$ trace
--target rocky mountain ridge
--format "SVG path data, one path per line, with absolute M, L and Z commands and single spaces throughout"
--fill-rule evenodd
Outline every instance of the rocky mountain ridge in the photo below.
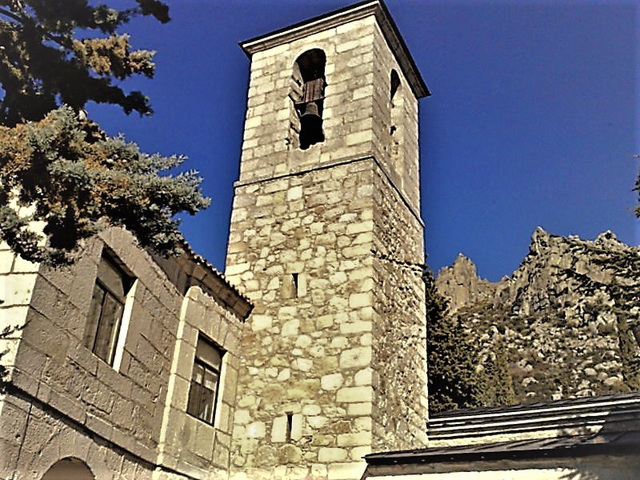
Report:
M 639 373 L 640 349 L 640 248 L 628 246 L 617 240 L 613 232 L 605 232 L 592 241 L 582 240 L 575 236 L 564 237 L 551 235 L 539 227 L 533 234 L 529 252 L 517 270 L 497 283 L 478 278 L 473 261 L 460 254 L 452 266 L 441 269 L 436 279 L 436 288 L 449 302 L 448 317 L 460 321 L 470 339 L 475 339 L 473 367 L 477 378 L 485 382 L 483 389 L 509 390 L 508 399 L 484 398 L 483 404 L 521 403 L 631 391 L 640 388 Z M 495 372 L 495 365 L 504 365 L 499 372 Z M 494 371 L 486 375 L 488 363 Z

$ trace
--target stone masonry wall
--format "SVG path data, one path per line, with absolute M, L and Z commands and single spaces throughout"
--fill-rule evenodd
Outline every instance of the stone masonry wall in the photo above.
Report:
M 200 287 L 194 286 L 188 290 L 182 310 L 177 332 L 177 342 L 171 368 L 171 375 L 169 381 L 169 397 L 166 403 L 162 428 L 159 463 L 165 467 L 187 474 L 194 478 L 226 478 L 229 466 L 233 415 L 236 395 L 236 387 L 239 363 L 238 351 L 242 327 L 242 321 L 222 307 L 211 296 L 204 294 Z M 209 425 L 186 413 L 194 358 L 198 339 L 200 333 L 213 340 L 225 351 L 223 362 L 214 425 Z
M 243 359 L 240 370 L 232 459 L 239 478 L 245 474 L 250 478 L 272 478 L 279 473 L 286 479 L 310 474 L 315 478 L 354 478 L 352 464 L 362 472 L 361 456 L 370 451 L 373 392 L 370 364 L 373 322 L 372 293 L 373 172 L 375 164 L 370 158 L 346 164 L 237 188 L 227 262 L 227 276 L 245 284 L 247 294 L 255 303 L 254 313 L 246 325 L 241 348 Z M 292 288 L 292 273 L 298 273 L 298 289 Z M 287 413 L 291 415 L 291 433 L 286 433 Z
M 375 18 L 371 16 L 351 23 L 339 26 L 266 50 L 255 53 L 252 58 L 240 171 L 240 181 L 244 182 L 307 170 L 331 161 L 356 157 L 373 150 L 373 130 L 374 52 L 373 45 Z M 294 63 L 301 54 L 313 48 L 321 48 L 326 56 L 325 76 L 326 82 L 323 119 L 325 141 L 303 151 L 295 147 L 289 128 L 292 101 L 289 97 Z
M 118 372 L 101 360 L 81 343 L 103 245 L 102 241 L 89 242 L 82 256 L 72 268 L 53 271 L 41 267 L 29 308 L 28 321 L 17 354 L 12 382 L 18 389 L 58 410 L 80 424 L 148 461 L 153 461 L 158 440 L 164 400 L 167 391 L 168 371 L 175 341 L 175 331 L 182 298 L 168 281 L 162 282 L 162 272 L 133 244 L 132 237 L 122 230 L 112 229 L 102 234 L 104 240 L 137 279 L 130 322 Z
M 25 400 L 30 404 L 28 410 L 37 416 L 38 410 L 57 412 L 59 421 L 47 418 L 47 413 L 40 413 L 42 423 L 48 427 L 39 428 L 28 414 L 21 427 L 12 422 L 12 415 L 3 408 L 2 417 L 3 429 L 13 433 L 11 441 L 3 446 L 3 464 L 11 473 L 15 468 L 19 472 L 41 455 L 50 440 L 65 431 L 69 423 L 123 447 L 142 463 L 153 461 L 158 438 L 162 404 L 166 390 L 166 376 L 164 384 L 159 372 L 168 367 L 172 346 L 170 332 L 165 330 L 162 319 L 170 319 L 169 312 L 178 310 L 180 304 L 164 304 L 141 283 L 135 288 L 136 304 L 132 315 L 141 317 L 139 322 L 131 322 L 120 368 L 127 375 L 122 375 L 100 360 L 81 344 L 102 245 L 101 241 L 89 242 L 81 259 L 72 268 L 53 271 L 33 264 L 32 270 L 37 277 L 26 311 L 26 326 L 22 331 L 22 338 L 13 361 L 10 394 L 7 399 L 15 411 Z M 140 252 L 132 246 L 131 237 L 123 231 L 109 230 L 102 237 L 139 277 L 150 278 L 145 269 L 151 268 L 142 258 L 133 256 Z M 153 285 L 156 290 L 162 283 Z
M 374 249 L 376 253 L 373 282 L 379 287 L 374 289 L 373 357 L 372 368 L 375 373 L 374 445 L 374 451 L 417 448 L 426 445 L 427 397 L 426 331 L 425 288 L 422 278 L 424 258 L 423 245 L 423 227 L 421 221 L 407 208 L 399 194 L 392 186 L 382 171 L 377 169 L 374 181 Z
M 23 480 L 39 480 L 55 464 L 63 458 L 74 458 L 82 460 L 90 469 L 96 480 L 124 479 L 149 480 L 154 477 L 153 465 L 123 450 L 115 449 L 107 442 L 97 438 L 87 429 L 77 428 L 63 415 L 42 402 L 30 400 L 20 396 L 6 395 L 4 399 L 0 418 L 1 422 L 0 435 L 0 478 Z M 171 480 L 186 479 L 178 475 L 172 475 Z M 18 441 L 23 445 L 21 450 Z
M 241 282 L 256 305 L 243 340 L 232 458 L 238 475 L 268 478 L 281 471 L 284 479 L 309 470 L 317 478 L 352 478 L 361 456 L 376 449 L 423 445 L 426 417 L 426 381 L 424 287 L 419 266 L 423 259 L 422 225 L 408 210 L 374 159 L 367 159 L 266 182 L 241 186 L 237 190 L 229 247 L 227 276 Z M 287 412 L 292 414 L 291 438 L 288 442 L 284 431 Z M 298 273 L 298 294 L 292 286 L 292 273 Z M 389 260 L 374 257 L 373 249 Z
M 373 44 L 375 58 L 373 80 L 373 109 L 374 155 L 384 167 L 391 180 L 403 194 L 404 198 L 418 212 L 420 207 L 418 127 L 418 102 L 394 56 L 390 50 L 382 33 L 376 23 L 374 31 Z M 393 69 L 400 77 L 400 86 L 391 102 L 390 97 L 390 76 Z
M 239 181 L 236 186 L 227 257 L 227 277 L 244 287 L 256 308 L 245 326 L 231 456 L 233 478 L 360 478 L 365 467 L 361 457 L 378 445 L 421 445 L 426 417 L 424 351 L 413 361 L 389 357 L 406 348 L 407 357 L 424 344 L 424 293 L 419 273 L 383 263 L 373 252 L 396 253 L 419 264 L 423 259 L 422 227 L 407 205 L 418 206 L 417 101 L 402 75 L 402 100 L 392 118 L 389 94 L 391 68 L 403 75 L 379 28 L 373 15 L 253 52 Z M 317 47 L 326 54 L 323 126 L 325 140 L 303 151 L 297 147 L 291 101 L 293 64 L 301 54 Z M 394 152 L 390 123 L 396 122 L 407 138 Z M 406 193 L 402 199 L 396 188 Z M 407 247 L 395 246 L 401 240 Z
M 33 291 L 36 281 L 39 266 L 21 259 L 10 250 L 7 244 L 0 242 L 0 332 L 3 332 L 0 338 L 0 364 L 8 368 L 7 377 L 3 380 L 8 381 L 13 371 L 12 366 L 15 360 L 15 356 L 22 336 Z
M 136 246 L 132 236 L 122 229 L 110 229 L 88 242 L 73 266 L 54 270 L 13 259 L 6 283 L 12 293 L 4 298 L 12 302 L 5 311 L 24 313 L 23 328 L 17 331 L 13 350 L 1 359 L 11 370 L 7 392 L 0 400 L 0 478 L 40 478 L 51 465 L 67 456 L 83 460 L 98 478 L 147 478 L 166 479 L 227 477 L 238 360 L 238 347 L 242 321 L 223 301 L 193 285 L 185 296 L 151 257 Z M 82 340 L 102 249 L 107 247 L 136 280 L 129 295 L 133 297 L 130 316 L 125 315 L 120 331 L 121 361 L 110 366 L 84 346 Z M 188 415 L 186 408 L 198 332 L 202 332 L 225 350 L 215 424 L 211 426 Z

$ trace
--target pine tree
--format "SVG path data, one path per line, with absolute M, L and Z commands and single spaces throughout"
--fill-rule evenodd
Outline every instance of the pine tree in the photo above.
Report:
M 484 389 L 482 403 L 483 406 L 501 406 L 512 405 L 517 402 L 513 385 L 513 380 L 509 370 L 508 353 L 503 339 L 498 339 L 487 357 L 484 364 L 484 368 L 486 388 Z
M 126 113 L 152 114 L 149 101 L 140 91 L 126 92 L 120 83 L 133 75 L 154 76 L 153 52 L 131 49 L 128 35 L 119 32 L 135 16 L 151 16 L 163 23 L 169 21 L 168 6 L 157 0 L 137 0 L 133 8 L 120 10 L 85 0 L 0 0 L 0 108 L 0 238 L 25 259 L 56 265 L 70 261 L 79 241 L 110 225 L 124 226 L 134 233 L 142 246 L 167 254 L 175 251 L 181 239 L 175 215 L 180 212 L 194 213 L 208 205 L 199 188 L 200 180 L 194 172 L 171 175 L 162 174 L 182 163 L 183 158 L 143 154 L 136 145 L 119 138 L 109 138 L 87 115 L 83 108 L 89 101 L 117 105 Z
M 436 290 L 432 275 L 428 272 L 425 276 L 427 305 L 427 349 L 429 404 L 430 413 L 461 408 L 477 407 L 482 405 L 483 393 L 486 380 L 482 371 L 478 369 L 478 352 L 475 341 L 470 332 L 466 329 L 458 316 L 446 315 L 446 301 Z

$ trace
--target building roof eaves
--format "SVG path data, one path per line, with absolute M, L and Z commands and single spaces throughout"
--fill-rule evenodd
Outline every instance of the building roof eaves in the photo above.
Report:
M 494 435 L 508 435 L 525 432 L 583 427 L 596 427 L 606 424 L 610 426 L 631 421 L 637 424 L 640 422 L 640 393 L 627 393 L 614 395 L 559 400 L 545 403 L 461 410 L 442 413 L 431 417 L 427 425 L 428 434 L 431 439 L 446 440 L 479 437 L 490 437 Z
M 253 308 L 253 304 L 249 298 L 235 285 L 228 280 L 225 275 L 214 266 L 205 258 L 195 252 L 187 241 L 183 237 L 182 242 L 182 247 L 184 252 L 194 263 L 204 269 L 205 273 L 210 274 L 210 281 L 207 282 L 205 278 L 197 280 L 206 284 L 211 282 L 211 280 L 217 283 L 229 293 L 228 295 L 218 295 L 219 298 L 223 300 L 241 317 L 246 320 Z
M 369 454 L 364 457 L 369 465 L 397 465 L 426 464 L 456 462 L 531 459 L 546 457 L 560 458 L 565 457 L 576 457 L 597 454 L 623 454 L 629 452 L 636 452 L 640 443 L 640 432 L 619 432 L 559 437 L 552 439 L 537 439 L 517 440 L 477 445 L 467 445 L 414 450 L 376 453 Z
M 586 397 L 523 405 L 472 409 L 444 412 L 429 420 L 428 437 L 435 440 L 454 439 L 459 443 L 452 446 L 442 446 L 412 450 L 372 453 L 364 457 L 370 466 L 412 465 L 476 461 L 532 459 L 544 457 L 573 457 L 607 453 L 612 455 L 640 451 L 640 392 L 594 397 Z M 481 443 L 465 442 L 465 439 L 475 436 L 490 437 L 497 432 L 503 440 L 505 435 L 532 430 L 537 431 L 555 429 L 565 432 L 598 423 L 598 432 L 587 432 L 582 428 L 572 435 L 495 441 Z

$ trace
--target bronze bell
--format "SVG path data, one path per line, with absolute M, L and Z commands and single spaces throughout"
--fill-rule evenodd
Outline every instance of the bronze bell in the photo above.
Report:
M 300 149 L 306 149 L 313 144 L 324 141 L 324 135 L 322 131 L 322 118 L 319 114 L 318 107 L 316 102 L 310 102 L 305 105 L 305 109 L 300 118 L 301 125 L 300 136 Z

